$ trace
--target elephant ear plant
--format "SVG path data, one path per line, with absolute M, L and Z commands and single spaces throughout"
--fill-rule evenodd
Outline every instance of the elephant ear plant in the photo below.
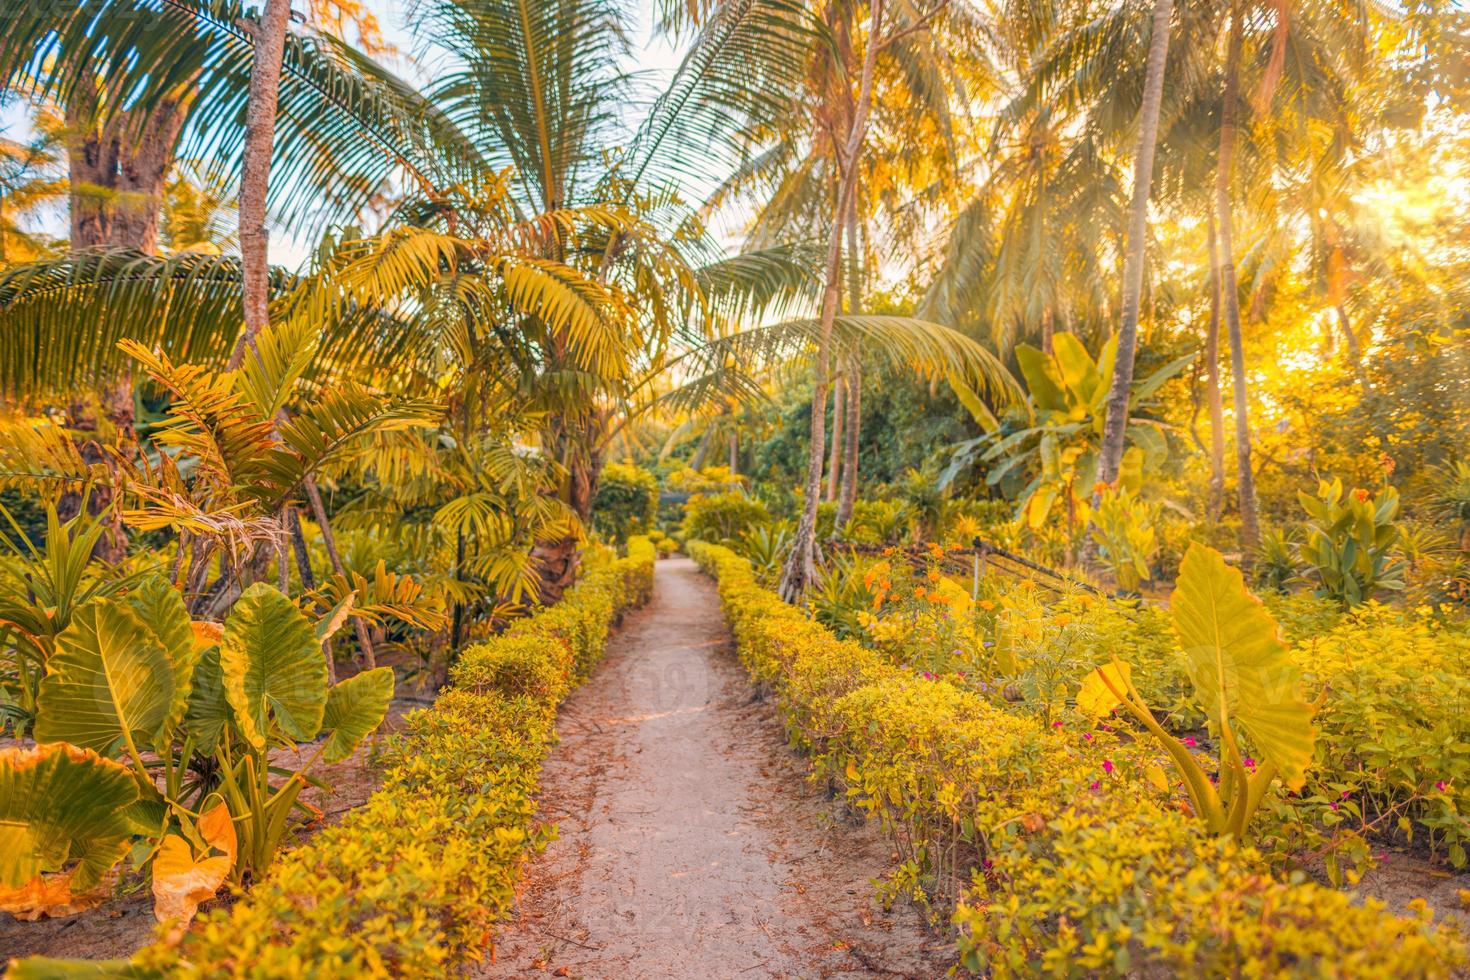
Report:
M 1218 551 L 1196 544 L 1187 553 L 1169 606 L 1185 669 L 1220 749 L 1217 785 L 1187 745 L 1164 730 L 1131 681 L 1131 665 L 1116 659 L 1087 675 L 1076 700 L 1080 711 L 1099 718 L 1121 706 L 1159 741 L 1178 769 L 1195 810 L 1213 833 L 1241 836 L 1273 781 L 1279 777 L 1291 789 L 1300 789 L 1313 756 L 1316 732 L 1312 722 L 1316 707 L 1301 699 L 1301 672 L 1292 661 L 1271 614 L 1245 587 L 1241 573 L 1227 565 Z M 1259 764 L 1242 750 L 1243 737 L 1263 759 Z
M 157 918 L 185 921 L 228 880 L 238 883 L 264 874 L 288 829 L 312 766 L 344 760 L 382 722 L 394 691 L 392 668 L 369 670 L 329 688 L 322 644 L 344 620 L 350 597 L 315 624 L 290 599 L 269 585 L 256 584 L 244 591 L 223 624 L 191 621 L 180 593 L 156 574 L 117 594 L 96 596 L 76 609 L 56 638 L 37 693 L 33 731 L 37 747 L 0 750 L 0 909 L 22 916 L 64 914 L 95 902 L 124 855 L 134 867 L 150 866 Z M 306 761 L 295 771 L 280 765 L 291 754 Z

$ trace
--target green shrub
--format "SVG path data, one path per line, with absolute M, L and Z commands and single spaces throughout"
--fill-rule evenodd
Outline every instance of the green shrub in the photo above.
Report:
M 722 541 L 737 539 L 747 530 L 770 522 L 771 518 L 766 506 L 760 501 L 738 491 L 695 496 L 686 503 L 681 535 L 687 540 Z
M 620 542 L 625 541 L 630 535 L 648 533 L 657 518 L 659 495 L 658 483 L 654 475 L 635 466 L 610 462 L 602 471 L 592 506 L 592 523 L 595 530 L 609 540 Z
M 1299 492 L 1299 501 L 1309 515 L 1306 540 L 1300 550 L 1301 557 L 1317 586 L 1318 595 L 1334 599 L 1348 608 L 1372 597 L 1380 590 L 1399 590 L 1403 588 L 1403 566 L 1394 555 L 1399 536 L 1397 521 L 1401 502 L 1396 490 L 1388 486 L 1375 497 L 1360 488 L 1346 493 L 1340 480 L 1320 482 L 1316 498 Z
M 508 916 L 515 899 L 515 882 L 526 857 L 546 844 L 550 829 L 533 824 L 540 763 L 554 740 L 554 700 L 590 668 L 619 612 L 646 601 L 652 590 L 654 551 L 647 539 L 633 538 L 627 556 L 588 573 L 559 604 L 514 624 L 503 636 L 468 649 L 435 706 L 408 716 L 405 731 L 387 745 L 384 784 L 364 805 L 277 860 L 269 875 L 236 904 L 204 914 L 176 946 L 161 942 L 140 952 L 131 963 L 29 960 L 11 969 L 11 977 L 100 976 L 274 977 L 353 978 L 366 976 L 439 977 L 455 974 L 484 956 L 494 923 Z
M 795 744 L 812 754 L 817 774 L 835 782 L 888 832 L 901 858 L 883 886 L 889 896 L 908 895 L 939 910 L 953 904 L 959 953 L 966 968 L 994 976 L 1183 975 L 1443 977 L 1467 962 L 1464 942 L 1455 934 L 1420 918 L 1395 918 L 1374 902 L 1358 905 L 1351 896 L 1298 878 L 1277 878 L 1261 853 L 1208 833 L 1180 808 L 1178 789 L 1157 778 L 1157 762 L 1144 744 L 1109 731 L 1042 725 L 952 681 L 893 666 L 877 651 L 838 639 L 755 582 L 749 564 L 727 549 L 693 541 L 688 551 L 715 578 L 742 660 L 758 681 L 776 689 Z

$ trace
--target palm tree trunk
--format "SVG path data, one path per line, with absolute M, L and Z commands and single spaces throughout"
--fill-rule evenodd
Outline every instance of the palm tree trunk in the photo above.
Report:
M 845 443 L 842 460 L 841 486 L 838 497 L 838 508 L 833 528 L 833 539 L 839 539 L 851 518 L 856 500 L 861 419 L 861 354 L 855 351 L 849 354 L 845 374 L 847 388 L 846 407 L 847 416 L 844 429 Z M 861 310 L 861 257 L 856 199 L 850 210 L 847 229 L 848 245 L 848 315 L 858 315 Z
M 1122 312 L 1114 371 L 1108 400 L 1098 473 L 1099 482 L 1112 483 L 1117 479 L 1124 450 L 1137 341 L 1137 333 L 1142 293 L 1147 227 L 1147 216 L 1167 60 L 1173 0 L 1155 0 L 1135 163 L 1131 207 L 1123 274 Z
M 739 462 L 739 437 L 737 432 L 732 432 L 729 437 L 728 452 L 728 466 L 731 476 L 738 476 Z
M 831 438 L 827 468 L 827 477 L 826 500 L 831 503 L 837 499 L 840 479 L 841 454 L 843 447 L 843 426 L 845 418 L 845 379 L 840 373 L 832 386 L 832 409 Z
M 1214 212 L 1211 206 L 1207 216 L 1209 259 L 1208 287 L 1210 291 L 1210 312 L 1205 345 L 1205 367 L 1207 382 L 1207 395 L 1210 418 L 1210 475 L 1208 489 L 1208 513 L 1211 520 L 1217 520 L 1223 508 L 1224 490 L 1224 420 L 1219 358 L 1220 304 L 1221 297 L 1215 259 L 1217 245 Z
M 1336 317 L 1345 340 L 1348 358 L 1357 379 L 1365 394 L 1371 393 L 1372 388 L 1367 375 L 1362 356 L 1361 347 L 1344 304 L 1340 302 L 1335 305 Z
M 241 175 L 239 215 L 239 234 L 244 295 L 244 329 L 237 341 L 227 366 L 228 370 L 238 369 L 243 362 L 247 346 L 253 349 L 256 336 L 267 326 L 269 297 L 268 234 L 266 228 L 266 197 L 268 189 L 285 38 L 290 14 L 290 0 L 266 0 L 265 7 L 254 27 L 253 55 L 248 95 Z
M 323 538 L 323 544 L 335 574 L 346 580 L 347 572 L 341 559 L 322 499 L 314 481 L 306 480 L 304 486 L 314 518 L 317 522 Z M 372 669 L 376 666 L 374 648 L 365 623 L 359 616 L 351 617 L 362 654 L 365 668 Z
M 816 515 L 825 455 L 825 424 L 823 408 L 828 391 L 831 337 L 838 309 L 842 282 L 842 238 L 854 200 L 857 174 L 872 100 L 873 79 L 877 54 L 883 43 L 882 32 L 884 0 L 873 0 L 870 9 L 870 29 L 864 57 L 858 96 L 847 138 L 839 162 L 843 168 L 831 222 L 825 269 L 826 279 L 820 315 L 817 354 L 813 370 L 811 441 L 803 507 L 792 548 L 783 572 L 779 592 L 787 602 L 797 602 L 816 575 Z
M 1247 557 L 1259 546 L 1259 529 L 1250 437 L 1248 396 L 1237 280 L 1233 252 L 1233 211 L 1231 189 L 1239 96 L 1239 69 L 1243 40 L 1243 19 L 1241 5 L 1233 4 L 1222 99 L 1220 140 L 1215 190 L 1219 227 L 1216 264 L 1231 348 L 1239 506 L 1241 522 L 1241 545 Z

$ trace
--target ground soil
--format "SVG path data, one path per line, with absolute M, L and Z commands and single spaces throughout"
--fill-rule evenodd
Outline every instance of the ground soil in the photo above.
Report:
M 481 976 L 545 975 L 593 978 L 942 977 L 952 963 L 951 947 L 911 906 L 885 911 L 874 900 L 873 878 L 892 865 L 893 854 L 874 828 L 849 818 L 805 777 L 806 765 L 788 746 L 772 702 L 757 698 L 733 651 L 713 586 L 687 559 L 659 561 L 653 602 L 627 619 L 592 678 L 568 699 L 559 717 L 560 743 L 547 761 L 542 780 L 542 818 L 559 826 L 559 838 L 526 869 L 517 919 L 497 931 L 494 963 L 484 966 Z
M 20 922 L 7 913 L 0 912 L 0 973 L 10 959 L 36 955 L 70 958 L 107 959 L 128 957 L 154 939 L 156 922 L 152 913 L 152 899 L 145 876 L 135 874 L 123 877 L 118 886 L 119 895 L 94 908 L 69 917 Z M 317 766 L 310 773 L 323 781 L 327 788 L 307 786 L 300 799 L 322 812 L 321 820 L 298 830 L 293 844 L 300 844 L 319 828 L 338 822 L 347 811 L 365 802 L 381 781 L 381 771 L 375 763 L 375 747 L 379 738 L 401 727 L 403 714 L 423 706 L 424 700 L 417 694 L 394 702 L 379 732 L 365 741 L 352 756 L 338 764 Z M 290 752 L 272 752 L 272 762 L 291 768 L 304 764 L 314 747 L 303 746 L 301 760 Z M 226 895 L 201 907 L 207 909 L 233 901 Z

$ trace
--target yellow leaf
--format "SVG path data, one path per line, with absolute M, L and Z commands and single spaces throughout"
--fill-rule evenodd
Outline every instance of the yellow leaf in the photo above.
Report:
M 1122 702 L 1117 693 L 1126 691 L 1131 680 L 1131 665 L 1116 661 L 1097 668 L 1085 678 L 1076 698 L 1078 710 L 1092 718 L 1103 718 Z
M 1167 792 L 1170 788 L 1170 783 L 1165 773 L 1161 767 L 1155 764 L 1150 764 L 1145 767 L 1144 772 L 1146 778 L 1153 787 L 1161 792 Z
M 226 805 L 221 802 L 201 816 L 196 827 L 211 851 L 224 852 L 202 857 L 197 857 L 185 838 L 176 834 L 166 835 L 152 864 L 155 917 L 160 921 L 178 920 L 182 925 L 192 921 L 200 903 L 214 897 L 233 867 L 237 846 L 236 832 Z
M 1233 719 L 1243 725 L 1262 756 L 1277 767 L 1285 784 L 1294 789 L 1303 786 L 1305 768 L 1312 762 L 1316 731 L 1311 722 L 1314 711 L 1300 696 L 1300 669 L 1293 663 L 1270 612 L 1246 589 L 1240 571 L 1227 565 L 1218 551 L 1196 544 L 1187 552 L 1169 605 L 1185 659 L 1185 667 L 1206 716 L 1219 724 Z
M 48 917 L 58 918 L 73 915 L 97 905 L 110 894 L 115 875 L 107 875 L 93 888 L 75 894 L 72 889 L 74 870 L 63 873 L 38 875 L 19 887 L 6 887 L 0 884 L 0 910 L 10 914 L 20 921 L 34 921 Z

